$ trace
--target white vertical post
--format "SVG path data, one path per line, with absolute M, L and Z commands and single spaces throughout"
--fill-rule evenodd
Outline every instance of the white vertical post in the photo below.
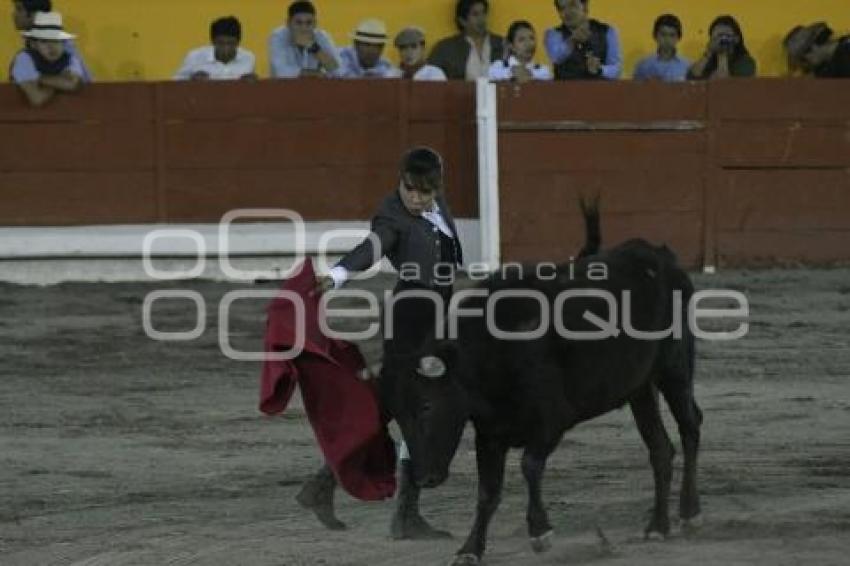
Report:
M 486 79 L 478 79 L 477 84 L 478 165 L 479 169 L 479 205 L 481 238 L 482 262 L 490 270 L 497 270 L 501 263 L 500 212 L 499 185 L 498 120 L 497 87 Z

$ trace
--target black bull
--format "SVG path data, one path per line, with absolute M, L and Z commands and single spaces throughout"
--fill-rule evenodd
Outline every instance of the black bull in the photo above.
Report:
M 573 265 L 560 266 L 554 279 L 548 271 L 543 278 L 534 269 L 495 275 L 477 287 L 492 297 L 500 290 L 537 292 L 537 299 L 519 297 L 499 299 L 494 305 L 495 326 L 504 333 L 537 330 L 543 317 L 539 296 L 546 297 L 550 306 L 557 304 L 564 324 L 556 328 L 551 312 L 549 327 L 541 337 L 529 340 L 499 339 L 486 323 L 486 316 L 459 317 L 456 339 L 434 341 L 420 355 L 384 360 L 382 395 L 386 407 L 397 420 L 410 449 L 416 482 L 427 488 L 444 483 L 467 421 L 474 425 L 479 483 L 477 513 L 470 535 L 458 554 L 455 564 L 478 564 L 485 550 L 487 527 L 500 501 L 507 450 L 512 447 L 524 448 L 521 467 L 528 487 L 527 528 L 535 551 L 548 550 L 552 528 L 541 497 L 541 484 L 547 460 L 569 428 L 628 404 L 649 452 L 655 483 L 654 510 L 644 533 L 667 535 L 670 529 L 668 509 L 674 450 L 659 413 L 658 391 L 663 395 L 678 425 L 685 459 L 679 512 L 686 525 L 701 513 L 695 474 L 702 416 L 693 396 L 695 341 L 687 322 L 687 304 L 694 290 L 691 281 L 667 247 L 655 247 L 642 240 L 632 240 L 609 250 L 584 257 Z M 565 339 L 563 330 L 591 332 L 600 330 L 598 319 L 610 321 L 614 307 L 619 336 L 593 340 Z M 650 339 L 634 337 L 624 326 L 625 306 L 630 310 L 630 328 L 646 332 L 671 330 L 680 321 L 681 335 Z M 613 304 L 596 296 L 572 298 L 558 303 L 557 296 L 576 289 L 605 290 L 614 300 Z M 460 309 L 487 309 L 488 297 L 471 297 L 460 302 Z M 598 229 L 587 213 L 589 252 L 598 252 Z M 607 274 L 600 281 L 602 264 Z M 681 306 L 673 298 L 681 295 Z

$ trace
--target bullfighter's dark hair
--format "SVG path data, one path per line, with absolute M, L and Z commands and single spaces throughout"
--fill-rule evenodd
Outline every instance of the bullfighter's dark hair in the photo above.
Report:
M 36 12 L 52 12 L 52 0 L 20 0 L 23 7 L 26 12 L 30 15 L 34 14 Z
M 310 14 L 316 17 L 317 12 L 315 7 L 312 2 L 305 0 L 300 0 L 292 3 L 289 7 L 288 12 L 288 16 L 290 19 L 299 14 Z
M 489 12 L 489 0 L 458 0 L 456 7 L 455 19 L 458 29 L 462 31 L 465 28 L 461 22 L 466 20 L 468 17 L 470 12 L 475 5 L 481 4 L 485 7 L 485 12 Z
M 240 41 L 242 37 L 242 30 L 240 21 L 234 16 L 219 18 L 211 24 L 210 33 L 211 39 L 214 40 L 218 37 L 232 37 Z
M 433 149 L 426 147 L 416 147 L 407 152 L 402 159 L 400 170 L 403 179 L 409 179 L 414 182 L 416 188 L 430 192 L 438 191 L 442 188 L 443 172 L 443 161 L 441 156 Z
M 683 27 L 680 19 L 676 16 L 672 14 L 663 14 L 656 19 L 653 29 L 653 37 L 656 37 L 662 27 L 670 27 L 676 30 L 679 38 L 682 38 L 683 34 Z

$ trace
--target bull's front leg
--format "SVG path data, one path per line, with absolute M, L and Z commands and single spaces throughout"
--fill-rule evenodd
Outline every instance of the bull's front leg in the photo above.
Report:
M 503 484 L 506 456 L 508 447 L 495 438 L 476 433 L 476 456 L 479 482 L 477 510 L 474 525 L 465 543 L 456 555 L 453 566 L 474 566 L 479 564 L 485 551 L 488 526 L 500 503 Z
M 528 487 L 528 503 L 527 516 L 528 530 L 532 548 L 537 554 L 550 550 L 552 545 L 551 541 L 553 533 L 552 527 L 542 499 L 542 481 L 546 464 L 546 457 L 530 449 L 526 449 L 522 458 L 522 471 Z

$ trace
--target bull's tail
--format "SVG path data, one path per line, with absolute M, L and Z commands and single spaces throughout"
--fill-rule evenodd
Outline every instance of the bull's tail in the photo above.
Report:
M 599 205 L 601 198 L 597 195 L 591 199 L 586 199 L 583 195 L 580 199 L 580 205 L 585 224 L 585 244 L 578 257 L 581 258 L 599 253 L 602 241 L 601 235 Z

